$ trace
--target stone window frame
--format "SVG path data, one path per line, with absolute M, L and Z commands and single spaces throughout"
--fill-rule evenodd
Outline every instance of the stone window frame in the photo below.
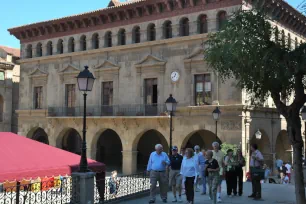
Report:
M 47 96 L 48 96 L 47 92 L 48 74 L 48 73 L 42 70 L 38 67 L 37 67 L 29 74 L 30 86 L 30 101 L 32 101 L 31 106 L 31 107 L 33 110 L 37 110 L 46 109 L 48 105 L 47 102 Z M 40 109 L 36 109 L 35 106 L 34 95 L 34 91 L 35 87 L 40 87 L 38 86 L 42 87 L 42 91 L 43 93 L 42 97 L 43 103 L 42 101 L 42 106 Z

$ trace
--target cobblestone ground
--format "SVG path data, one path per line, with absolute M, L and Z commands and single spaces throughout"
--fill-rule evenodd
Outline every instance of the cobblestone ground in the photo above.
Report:
M 247 197 L 251 194 L 251 182 L 244 183 L 244 194 L 240 197 L 234 197 L 230 198 L 226 196 L 226 186 L 224 181 L 222 187 L 222 197 L 223 203 L 244 204 L 295 204 L 294 199 L 295 201 L 295 193 L 293 185 L 269 184 L 262 184 L 262 200 L 258 201 L 255 201 Z M 195 197 L 195 204 L 211 204 L 211 201 L 209 200 L 207 195 L 200 195 L 200 193 L 196 192 Z M 122 202 L 119 203 L 126 204 L 143 204 L 148 203 L 150 197 L 146 197 L 138 199 Z M 168 196 L 168 203 L 172 203 L 173 195 L 169 191 Z M 158 194 L 157 198 L 156 203 L 162 203 L 162 202 Z M 184 194 L 183 199 L 184 203 L 186 203 L 186 198 Z

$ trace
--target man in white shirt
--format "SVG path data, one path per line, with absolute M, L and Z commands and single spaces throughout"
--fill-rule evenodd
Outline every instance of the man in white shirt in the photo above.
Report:
M 285 166 L 287 168 L 286 175 L 287 175 L 289 179 L 289 184 L 291 180 L 291 173 L 292 167 L 288 161 Z
M 194 158 L 199 166 L 200 168 L 199 160 L 199 156 L 202 155 L 202 151 L 201 153 L 199 145 L 196 145 L 194 148 Z M 200 190 L 198 186 L 200 181 L 200 175 L 198 175 L 195 183 L 195 191 L 197 192 L 201 191 Z

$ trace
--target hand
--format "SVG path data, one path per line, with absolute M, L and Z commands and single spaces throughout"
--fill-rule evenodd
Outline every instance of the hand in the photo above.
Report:
M 164 161 L 162 161 L 162 164 L 164 165 L 168 164 Z

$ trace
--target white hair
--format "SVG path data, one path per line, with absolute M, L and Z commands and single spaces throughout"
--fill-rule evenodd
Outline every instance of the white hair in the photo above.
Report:
M 155 146 L 155 150 L 159 148 L 163 148 L 164 147 L 160 144 L 156 144 Z
M 211 156 L 212 158 L 213 155 L 213 151 L 209 150 L 206 152 L 206 154 Z
M 220 146 L 218 142 L 213 142 L 212 145 L 213 147 L 217 146 L 218 148 Z

